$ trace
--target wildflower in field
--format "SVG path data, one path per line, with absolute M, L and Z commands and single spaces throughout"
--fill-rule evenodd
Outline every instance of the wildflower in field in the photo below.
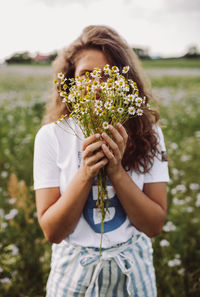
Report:
M 176 186 L 176 190 L 179 192 L 184 193 L 186 192 L 186 189 L 185 185 L 181 184 Z
M 189 206 L 185 208 L 185 211 L 189 213 L 192 213 L 194 210 L 194 208 L 190 206 Z
M 8 200 L 9 205 L 10 204 L 14 204 L 16 202 L 16 198 L 11 198 L 9 199 Z
M 170 245 L 169 241 L 168 241 L 164 239 L 160 241 L 160 246 L 162 247 L 169 246 Z
M 185 269 L 183 268 L 181 268 L 176 272 L 180 275 L 184 275 Z
M 17 209 L 13 209 L 6 215 L 5 216 L 6 221 L 7 220 L 11 220 L 12 219 L 18 214 L 18 210 Z
M 198 192 L 197 197 L 196 204 L 195 202 L 196 207 L 200 207 L 200 192 L 199 194 Z
M 199 188 L 199 184 L 195 183 L 191 183 L 189 186 L 190 189 L 194 191 L 199 190 L 200 186 Z
M 11 254 L 14 256 L 18 254 L 19 252 L 18 246 L 17 248 L 16 246 L 12 244 L 12 245 L 9 246 L 10 251 L 11 249 Z
M 11 280 L 9 278 L 5 277 L 6 278 L 1 278 L 0 281 L 2 284 L 7 284 L 11 282 Z
M 170 221 L 169 221 L 164 225 L 163 230 L 166 232 L 175 231 L 176 230 L 176 226 Z
M 173 267 L 181 265 L 181 260 L 176 258 L 175 259 L 168 261 L 168 265 L 169 267 Z
M 6 229 L 8 225 L 7 222 L 2 222 L 1 227 L 1 229 Z
M 175 197 L 173 200 L 173 203 L 176 205 L 184 205 L 185 201 L 184 203 L 184 200 L 179 199 Z

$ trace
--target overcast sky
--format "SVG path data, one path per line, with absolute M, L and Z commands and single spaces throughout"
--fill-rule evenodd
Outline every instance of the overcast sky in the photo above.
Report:
M 134 47 L 143 47 L 148 48 L 151 55 L 176 56 L 184 54 L 189 45 L 196 45 L 200 50 L 200 0 L 0 0 L 0 30 L 1 34 L 0 55 L 0 60 L 16 52 L 24 51 L 48 53 L 54 50 L 59 50 L 71 43 L 81 32 L 85 26 L 93 24 L 103 24 L 111 26 L 115 29 Z

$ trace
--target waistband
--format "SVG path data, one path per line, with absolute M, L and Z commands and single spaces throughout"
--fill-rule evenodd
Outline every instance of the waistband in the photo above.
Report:
M 70 243 L 70 245 L 74 245 L 74 249 L 79 248 L 81 253 L 80 264 L 84 267 L 90 265 L 95 265 L 95 267 L 91 282 L 85 294 L 85 297 L 90 297 L 92 293 L 94 286 L 95 286 L 96 295 L 94 296 L 99 296 L 98 279 L 101 271 L 103 267 L 105 261 L 111 260 L 113 259 L 119 267 L 123 274 L 127 275 L 127 289 L 129 296 L 133 295 L 133 285 L 131 279 L 131 272 L 133 272 L 135 263 L 134 263 L 132 257 L 131 259 L 130 251 L 133 251 L 133 247 L 136 242 L 142 237 L 140 236 L 145 236 L 142 232 L 130 238 L 127 242 L 121 243 L 109 248 L 102 248 L 101 253 L 101 257 L 98 248 L 86 247 L 81 247 Z

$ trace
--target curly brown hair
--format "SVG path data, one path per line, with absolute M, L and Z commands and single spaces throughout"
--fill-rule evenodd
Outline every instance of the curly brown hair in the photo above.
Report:
M 149 82 L 143 72 L 138 58 L 134 52 L 124 39 L 114 30 L 107 26 L 93 25 L 85 28 L 80 36 L 67 48 L 62 51 L 57 57 L 53 63 L 53 66 L 55 78 L 57 78 L 57 73 L 62 72 L 64 73 L 66 77 L 74 77 L 77 60 L 83 50 L 92 49 L 96 49 L 103 52 L 110 62 L 111 66 L 116 65 L 121 71 L 124 66 L 130 65 L 129 78 L 136 82 L 141 96 L 146 98 L 147 103 L 152 96 Z M 154 127 L 159 118 L 158 112 L 154 110 L 150 110 L 146 109 L 142 117 L 135 117 L 128 120 L 124 125 L 129 135 L 125 153 L 122 162 L 125 169 L 130 170 L 135 170 L 140 173 L 145 173 L 149 171 L 153 163 L 153 159 L 158 152 L 158 147 L 157 136 Z M 44 123 L 55 121 L 63 114 L 67 113 L 66 105 L 62 101 L 55 86 L 54 88 L 52 102 L 47 105 L 46 113 L 44 119 Z

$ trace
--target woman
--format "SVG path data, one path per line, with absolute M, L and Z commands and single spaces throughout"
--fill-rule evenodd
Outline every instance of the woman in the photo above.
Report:
M 158 115 L 155 111 L 147 110 L 142 117 L 135 117 L 125 123 L 124 127 L 118 123 L 116 127 L 109 126 L 109 130 L 113 137 L 109 137 L 107 133 L 92 135 L 81 142 L 78 137 L 64 131 L 54 123 L 60 115 L 67 112 L 61 98 L 55 92 L 52 104 L 47 108 L 46 123 L 39 131 L 35 140 L 34 163 L 34 187 L 36 191 L 36 199 L 38 218 L 41 227 L 47 240 L 53 243 L 51 269 L 47 285 L 47 297 L 66 296 L 156 296 L 155 274 L 152 259 L 152 249 L 150 237 L 155 236 L 161 232 L 166 213 L 166 183 L 169 179 L 167 163 L 162 157 L 165 147 L 161 128 L 157 125 Z M 83 30 L 82 35 L 57 57 L 54 63 L 54 70 L 56 76 L 61 71 L 68 77 L 82 76 L 87 71 L 91 72 L 97 66 L 102 69 L 106 64 L 115 65 L 122 69 L 125 65 L 130 65 L 129 78 L 136 82 L 141 96 L 145 96 L 148 102 L 150 95 L 146 89 L 137 58 L 125 41 L 112 29 L 105 26 L 89 26 Z M 97 194 L 95 179 L 100 169 L 105 166 L 109 182 L 107 187 L 110 200 L 109 211 L 105 219 L 102 247 L 102 255 L 99 261 L 100 227 L 100 220 L 96 204 Z M 80 130 L 69 117 L 70 125 L 80 134 Z

